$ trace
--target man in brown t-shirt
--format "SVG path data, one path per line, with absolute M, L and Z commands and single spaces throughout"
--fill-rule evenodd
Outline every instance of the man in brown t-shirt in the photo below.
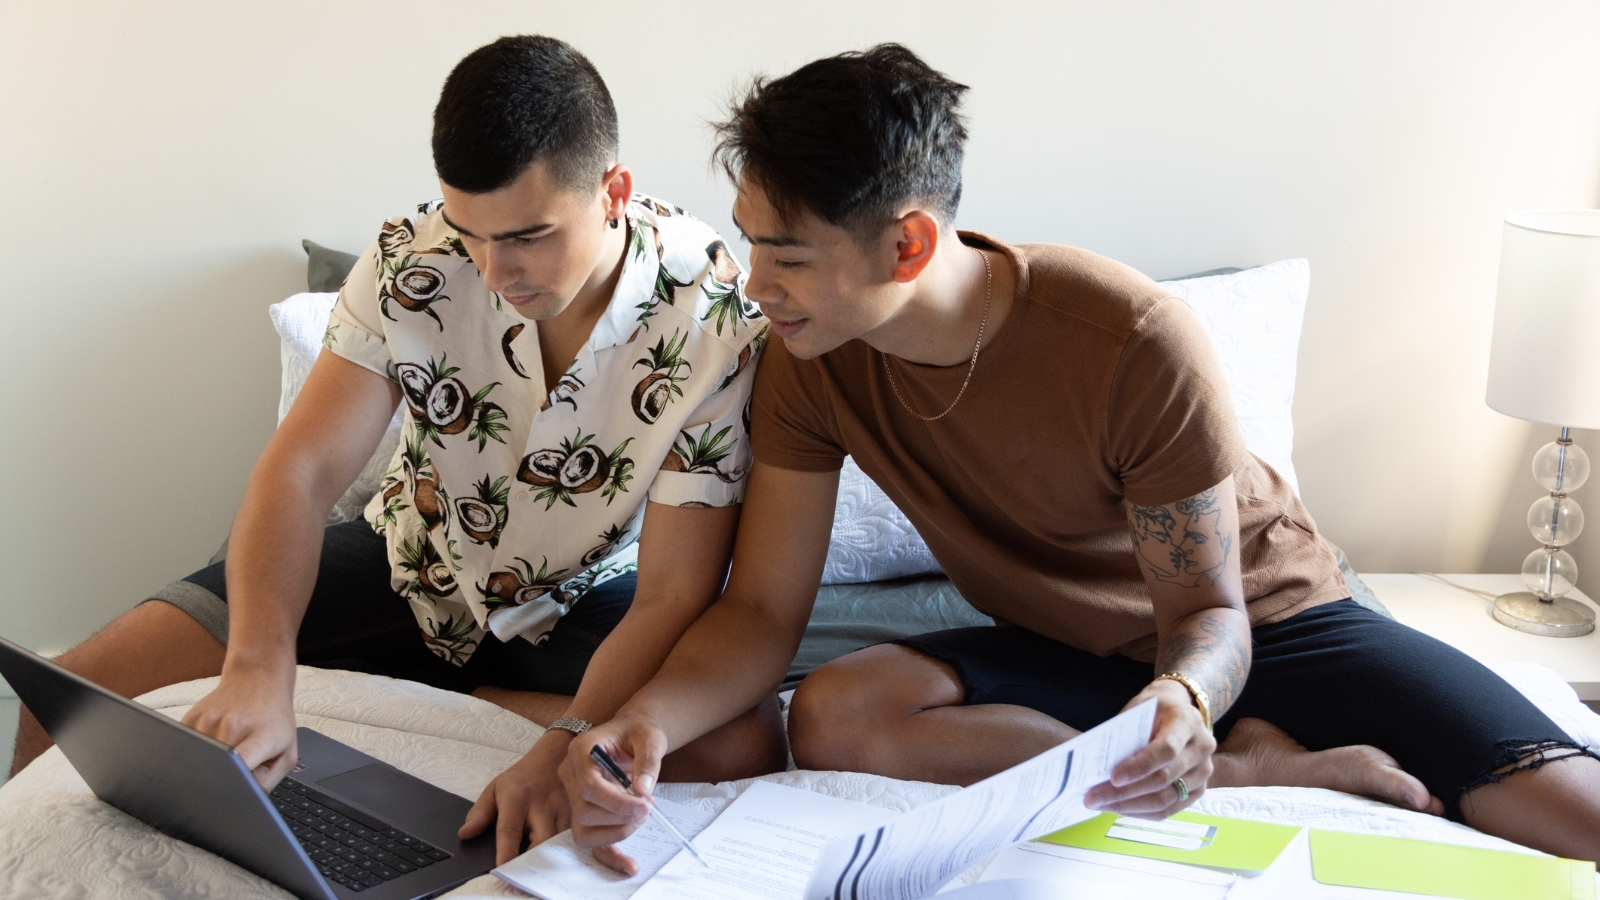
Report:
M 1120 654 L 1153 663 L 1158 638 L 1150 591 L 1141 575 L 1140 557 L 1157 570 L 1171 569 L 1170 553 L 1185 547 L 1157 538 L 1136 545 L 1127 510 L 1166 506 L 1231 481 L 1238 500 L 1238 561 L 1250 625 L 1280 622 L 1312 606 L 1351 596 L 1333 558 L 1289 484 L 1245 449 L 1210 339 L 1189 307 L 1134 270 L 1086 251 L 1051 245 L 1009 246 L 980 235 L 961 233 L 964 245 L 982 250 L 977 274 L 992 271 L 1008 295 L 1003 320 L 994 307 L 978 365 L 918 365 L 853 340 L 810 361 L 811 334 L 772 341 L 752 411 L 753 446 L 761 462 L 787 471 L 838 472 L 847 453 L 902 506 L 965 599 L 988 614 L 1099 656 Z M 1163 513 L 1140 516 L 1138 524 L 1162 534 Z M 1168 583 L 1198 581 L 1198 575 L 1171 571 Z M 952 404 L 971 367 L 973 376 L 959 402 Z M 1212 519 L 1198 531 L 1214 537 L 1219 525 Z M 950 409 L 930 423 L 922 414 Z
M 1085 797 L 1090 807 L 1157 818 L 1183 808 L 1209 785 L 1285 784 L 1338 788 L 1461 819 L 1479 829 L 1565 856 L 1600 858 L 1600 762 L 1496 675 L 1456 651 L 1354 603 L 1309 514 L 1283 479 L 1245 449 L 1211 341 L 1184 303 L 1129 267 L 1069 246 L 1008 244 L 953 229 L 965 129 L 955 109 L 963 89 L 901 47 L 888 45 L 815 62 L 753 89 L 720 129 L 719 159 L 740 184 L 734 217 L 753 249 L 746 295 L 761 305 L 775 335 L 762 362 L 750 417 L 754 462 L 729 581 L 720 600 L 687 632 L 655 677 L 611 720 L 573 743 L 564 769 L 578 842 L 619 868 L 628 862 L 608 846 L 644 818 L 644 802 L 611 786 L 586 759 L 596 744 L 629 761 L 647 793 L 663 754 L 758 704 L 780 681 L 803 632 L 824 564 L 841 461 L 848 454 L 904 509 L 960 592 L 999 624 L 928 634 L 867 648 L 817 669 L 796 691 L 788 723 L 794 758 L 802 768 L 857 770 L 922 781 L 969 784 L 1040 753 L 1128 707 L 1154 698 L 1158 705 L 1152 741 Z

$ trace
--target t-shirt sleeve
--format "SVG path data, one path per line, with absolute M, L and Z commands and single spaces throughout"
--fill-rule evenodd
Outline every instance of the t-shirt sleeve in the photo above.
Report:
M 1199 320 L 1183 301 L 1173 298 L 1160 303 L 1147 314 L 1126 343 L 1110 386 L 1106 432 L 1108 464 L 1121 479 L 1127 501 L 1142 505 L 1168 504 L 1200 493 L 1222 482 L 1242 465 L 1247 451 L 1235 416 L 1225 376 L 1212 341 Z
M 790 470 L 823 472 L 840 470 L 846 455 L 834 425 L 835 419 L 829 404 L 826 377 L 817 362 L 800 360 L 789 354 L 781 339 L 773 336 L 757 374 L 751 418 L 752 448 L 756 459 L 773 467 Z
M 686 421 L 666 459 L 650 485 L 648 500 L 665 505 L 723 507 L 741 504 L 751 462 L 750 444 L 745 413 L 752 395 L 761 351 L 760 342 L 751 342 L 752 359 L 724 385 L 703 400 Z
M 390 368 L 391 358 L 384 335 L 378 289 L 379 244 L 375 241 L 360 256 L 346 279 L 330 317 L 322 346 L 338 355 L 387 378 L 394 378 Z

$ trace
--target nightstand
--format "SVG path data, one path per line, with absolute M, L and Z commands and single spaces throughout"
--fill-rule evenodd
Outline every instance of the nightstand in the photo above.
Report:
M 1412 574 L 1361 574 L 1361 578 L 1398 621 L 1449 644 L 1481 662 L 1491 664 L 1534 661 L 1555 671 L 1592 707 L 1600 706 L 1600 630 L 1579 638 L 1554 638 L 1528 634 L 1503 626 L 1491 617 L 1492 599 L 1455 588 L 1427 576 Z M 1527 589 L 1518 574 L 1441 574 L 1443 579 L 1494 595 Z M 1594 607 L 1594 602 L 1577 590 L 1568 595 Z

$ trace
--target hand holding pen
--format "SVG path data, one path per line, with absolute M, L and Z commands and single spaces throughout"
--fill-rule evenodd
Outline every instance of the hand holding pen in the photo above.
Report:
M 656 808 L 653 797 L 635 791 L 631 780 L 603 748 L 597 745 L 590 750 L 590 755 L 601 768 L 619 783 L 622 787 L 638 796 L 647 803 L 649 815 L 653 817 L 670 833 L 679 840 L 685 849 L 702 865 L 708 865 L 693 844 L 673 825 L 669 819 Z

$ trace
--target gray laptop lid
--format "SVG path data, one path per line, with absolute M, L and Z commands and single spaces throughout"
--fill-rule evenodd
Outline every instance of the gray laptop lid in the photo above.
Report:
M 0 672 L 99 798 L 134 817 L 174 837 L 217 854 L 309 900 L 337 900 L 332 888 L 318 873 L 240 757 L 231 747 L 123 698 L 53 664 L 4 638 L 0 638 Z

